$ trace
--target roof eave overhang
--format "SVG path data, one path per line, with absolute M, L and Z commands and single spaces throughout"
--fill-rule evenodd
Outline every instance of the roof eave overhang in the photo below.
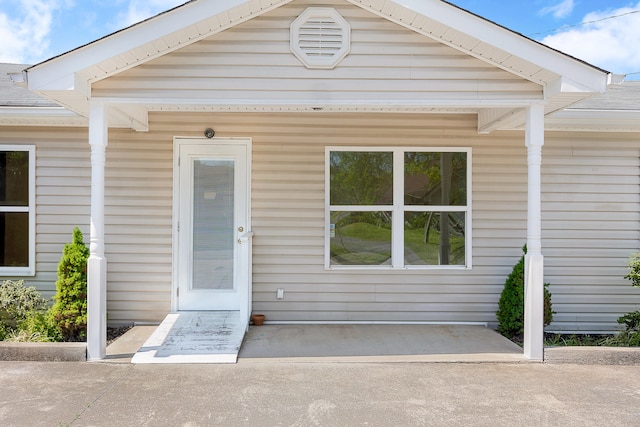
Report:
M 129 27 L 86 45 L 33 66 L 26 70 L 28 78 L 28 88 L 33 91 L 45 95 L 50 91 L 85 91 L 91 82 L 98 81 L 152 59 L 166 54 L 267 12 L 291 1 L 287 0 L 227 0 L 223 1 L 191 1 L 147 20 Z
M 23 106 L 0 106 L 0 125 L 5 126 L 49 126 L 72 127 L 86 127 L 88 122 L 87 118 L 61 107 L 45 107 Z
M 442 0 L 403 0 L 399 1 L 379 0 L 346 0 L 369 11 L 448 45 L 531 81 L 542 84 L 550 83 L 561 77 L 569 80 L 573 90 L 604 93 L 609 82 L 609 72 L 560 52 Z
M 190 1 L 172 10 L 75 50 L 27 69 L 28 88 L 83 116 L 87 115 L 92 83 L 108 77 L 253 18 L 288 3 L 293 0 L 240 0 L 208 1 Z M 535 83 L 540 84 L 546 106 L 545 113 L 550 114 L 596 94 L 605 92 L 610 79 L 610 73 L 543 45 L 441 0 L 346 0 L 353 4 L 389 20 Z M 479 117 L 479 131 L 487 133 L 497 129 L 511 128 L 520 124 L 521 110 L 491 111 L 489 123 Z M 131 117 L 126 119 L 139 124 L 136 128 L 144 130 L 146 125 Z

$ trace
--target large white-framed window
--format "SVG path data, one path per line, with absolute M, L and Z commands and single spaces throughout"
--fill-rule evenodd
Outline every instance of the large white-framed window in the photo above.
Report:
M 33 276 L 35 272 L 35 151 L 35 146 L 11 145 L 0 145 L 0 276 Z
M 325 269 L 426 269 L 435 268 L 464 269 L 471 268 L 471 148 L 384 147 L 325 147 Z

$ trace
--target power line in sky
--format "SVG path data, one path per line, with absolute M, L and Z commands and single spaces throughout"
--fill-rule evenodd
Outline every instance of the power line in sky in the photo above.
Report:
M 587 21 L 576 24 L 570 25 L 566 25 L 559 28 L 529 34 L 530 37 L 551 33 L 570 28 L 574 28 L 590 24 L 601 22 L 607 20 L 618 18 L 633 14 L 640 13 L 640 10 L 634 10 L 632 11 L 626 12 L 618 15 L 614 15 L 605 17 L 597 20 Z

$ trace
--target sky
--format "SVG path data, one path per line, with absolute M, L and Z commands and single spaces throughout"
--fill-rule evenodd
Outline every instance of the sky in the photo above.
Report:
M 640 0 L 449 0 L 454 4 L 506 27 L 613 73 L 627 75 L 627 80 L 640 80 Z M 185 0 L 0 0 L 0 62 L 34 64 L 68 51 L 159 13 L 184 3 Z

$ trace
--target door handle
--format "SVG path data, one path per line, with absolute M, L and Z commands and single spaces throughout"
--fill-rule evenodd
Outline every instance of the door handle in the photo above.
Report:
M 249 231 L 244 234 L 240 236 L 237 240 L 238 244 L 242 244 L 251 240 L 253 236 L 253 232 L 251 231 Z

